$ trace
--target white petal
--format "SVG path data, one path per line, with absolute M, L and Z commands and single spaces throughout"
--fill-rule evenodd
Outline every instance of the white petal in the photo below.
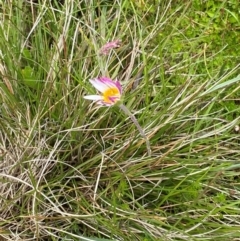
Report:
M 101 100 L 104 98 L 102 96 L 98 95 L 88 95 L 83 97 L 84 99 L 93 100 Z
M 108 89 L 109 89 L 109 86 L 106 84 L 102 82 L 97 79 L 93 79 L 92 81 L 91 79 L 89 80 L 94 87 L 99 91 L 103 93 L 104 92 Z

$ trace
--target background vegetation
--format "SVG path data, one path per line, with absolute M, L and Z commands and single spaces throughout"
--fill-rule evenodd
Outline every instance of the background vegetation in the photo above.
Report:
M 114 0 L 109 1 L 85 0 L 39 1 L 1 0 L 0 5 L 0 102 L 0 240 L 142 240 L 146 241 L 159 240 L 202 240 L 240 240 L 240 208 L 239 163 L 240 75 L 239 14 L 240 4 L 238 0 L 155 0 Z M 124 87 L 124 103 L 136 117 L 150 141 L 153 156 L 148 157 L 145 142 L 129 118 L 117 107 L 101 108 L 82 98 L 86 93 L 95 93 L 88 80 L 97 76 L 106 76 L 119 79 Z M 99 50 L 104 43 L 119 38 L 122 42 L 121 47 L 110 52 L 108 56 L 99 56 Z

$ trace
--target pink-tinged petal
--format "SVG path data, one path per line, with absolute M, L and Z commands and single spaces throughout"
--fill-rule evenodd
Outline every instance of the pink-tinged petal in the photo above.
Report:
M 103 99 L 103 97 L 99 95 L 88 95 L 83 97 L 84 99 L 93 100 L 97 100 L 98 101 Z
M 109 99 L 112 103 L 115 103 L 120 100 L 120 97 L 116 96 L 110 96 Z
M 91 84 L 99 91 L 103 93 L 104 92 L 108 89 L 111 88 L 117 88 L 121 94 L 122 91 L 122 88 L 120 83 L 121 82 L 117 81 L 116 82 L 106 77 L 100 77 L 98 78 L 97 78 L 90 80 Z
M 120 93 L 121 95 L 122 93 L 122 87 L 119 81 L 116 81 L 115 84 L 118 89 Z
M 100 80 L 99 81 L 109 86 L 110 87 L 116 87 L 116 83 L 114 81 L 107 77 L 100 77 L 96 79 Z
M 103 93 L 104 92 L 108 89 L 109 89 L 109 86 L 105 83 L 96 78 L 97 79 L 93 79 L 89 80 L 92 85 L 99 91 Z
M 122 88 L 120 82 L 116 80 L 117 81 L 114 81 L 106 77 L 101 77 L 97 79 L 104 83 L 110 87 L 115 87 L 120 91 L 118 92 L 122 93 Z

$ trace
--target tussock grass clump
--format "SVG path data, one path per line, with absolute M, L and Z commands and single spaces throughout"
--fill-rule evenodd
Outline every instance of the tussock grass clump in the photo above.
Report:
M 5 240 L 144 240 L 214 240 L 239 239 L 239 201 L 240 197 L 239 180 L 239 118 L 239 44 L 233 39 L 239 27 L 236 9 L 238 1 L 216 3 L 196 1 L 180 3 L 171 1 L 18 1 L 0 2 L 0 71 L 1 75 L 0 92 L 0 184 L 0 239 Z M 95 93 L 88 80 L 100 76 L 106 76 L 119 80 L 124 87 L 124 103 L 138 121 L 151 145 L 151 157 L 147 154 L 146 142 L 128 116 L 117 107 L 101 108 L 83 99 L 85 93 Z M 108 55 L 101 55 L 102 45 L 112 40 L 121 40 L 121 47 L 109 51 Z M 226 26 L 232 26 L 229 33 Z

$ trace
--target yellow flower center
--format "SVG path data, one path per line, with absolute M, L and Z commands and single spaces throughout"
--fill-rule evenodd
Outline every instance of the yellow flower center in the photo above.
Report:
M 111 87 L 113 88 L 108 88 L 103 94 L 103 101 L 107 103 L 111 103 L 118 101 L 120 98 L 120 93 L 118 89 L 119 88 L 117 88 Z M 110 98 L 116 98 L 116 100 L 115 101 L 112 99 Z

